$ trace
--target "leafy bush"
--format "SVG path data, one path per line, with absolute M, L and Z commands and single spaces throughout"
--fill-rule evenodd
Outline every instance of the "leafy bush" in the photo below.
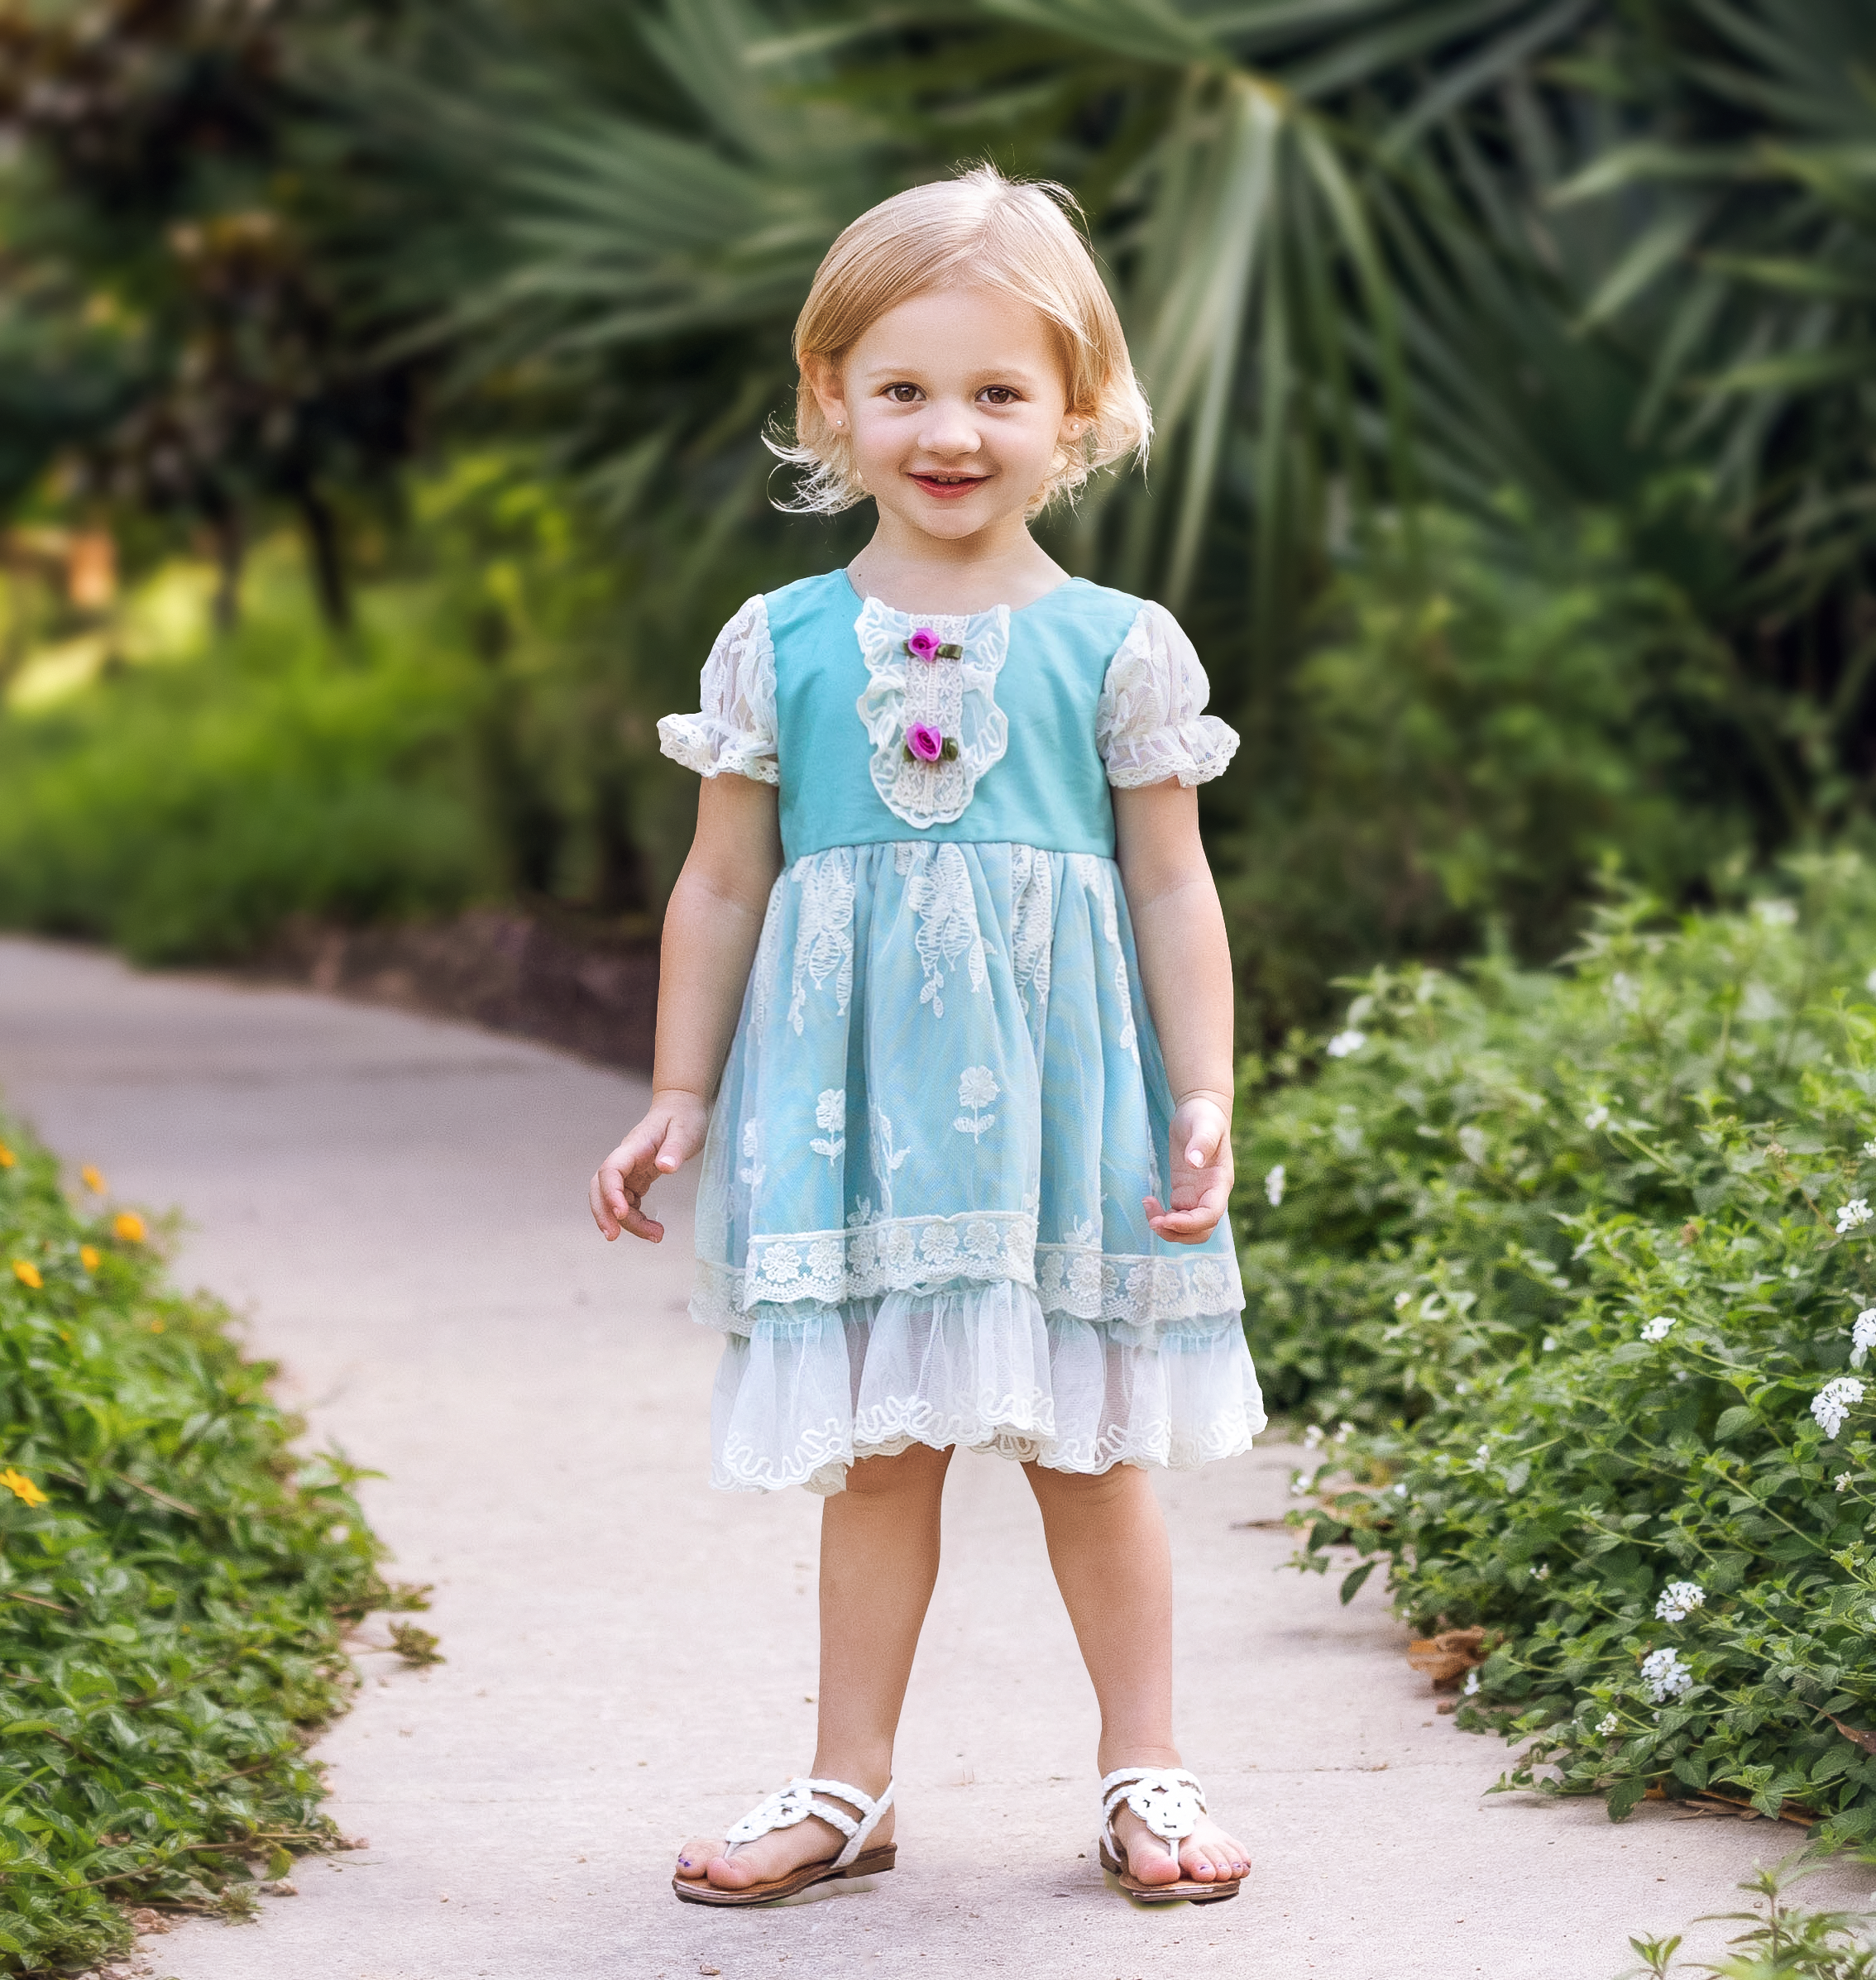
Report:
M 268 595 L 239 634 L 185 663 L 138 667 L 43 711 L 17 714 L 0 725 L 0 922 L 103 938 L 143 961 L 227 957 L 249 951 L 294 911 L 356 920 L 449 909 L 501 885 L 502 866 L 478 806 L 477 714 L 487 689 L 473 665 L 390 615 L 354 648 L 338 647 L 321 633 L 298 587 Z
M 1461 1722 L 1529 1739 L 1510 1780 L 1609 1796 L 1619 1815 L 1652 1788 L 1815 1813 L 1832 1842 L 1876 1836 L 1876 1560 L 1866 1540 L 1876 1490 L 1864 1351 L 1876 1340 L 1876 1011 L 1864 981 L 1876 955 L 1876 882 L 1850 854 L 1798 868 L 1802 897 L 1656 929 L 1640 904 L 1606 912 L 1570 974 L 1538 978 L 1489 965 L 1466 984 L 1427 973 L 1376 977 L 1357 1000 L 1323 1076 L 1251 1108 L 1242 1147 L 1249 1178 L 1284 1173 L 1245 1208 L 1251 1340 L 1279 1397 L 1343 1428 L 1300 1488 L 1317 1498 L 1304 1561 L 1320 1568 L 1334 1545 L 1361 1552 L 1345 1595 L 1385 1559 L 1397 1608 L 1419 1625 L 1484 1626 L 1493 1650 L 1470 1686 Z
M 343 1702 L 351 1680 L 340 1638 L 345 1619 L 398 1601 L 376 1573 L 380 1551 L 352 1496 L 356 1473 L 336 1458 L 301 1459 L 289 1447 L 299 1427 L 266 1399 L 267 1366 L 242 1359 L 221 1308 L 171 1292 L 134 1213 L 79 1215 L 60 1192 L 53 1159 L 2 1122 L 0 1125 L 0 1639 L 7 1681 L 0 1743 L 0 1971 L 20 1972 L 89 1964 L 130 1941 L 121 1901 L 238 1911 L 254 1863 L 280 1875 L 292 1851 L 336 1841 L 305 1741 Z
M 1786 1901 L 1789 1887 L 1829 1867 L 1828 1853 L 1808 1847 L 1758 1871 L 1735 1887 L 1753 1899 L 1754 1910 L 1706 1915 L 1698 1922 L 1737 1924 L 1745 1928 L 1726 1942 L 1735 1950 L 1716 1964 L 1703 1962 L 1697 1967 L 1675 1962 L 1682 1935 L 1660 1939 L 1630 1939 L 1630 1944 L 1643 1962 L 1621 1980 L 1669 1980 L 1675 1974 L 1706 1976 L 1706 1980 L 1872 1980 L 1876 1975 L 1876 1953 L 1864 1939 L 1869 1922 L 1868 1914 L 1811 1911 Z
M 1726 673 L 1722 653 L 1672 582 L 1636 567 L 1613 522 L 1587 517 L 1573 535 L 1531 527 L 1509 509 L 1495 530 L 1434 512 L 1422 518 L 1417 538 L 1377 531 L 1328 589 L 1315 613 L 1309 651 L 1281 687 L 1242 711 L 1245 764 L 1210 800 L 1242 990 L 1254 1035 L 1279 1038 L 1292 1022 L 1318 1022 L 1338 974 L 1404 957 L 1456 959 L 1474 953 L 1493 931 L 1522 960 L 1550 964 L 1581 928 L 1598 867 L 1617 856 L 1641 883 L 1677 902 L 1750 835 L 1736 765 L 1727 767 Z

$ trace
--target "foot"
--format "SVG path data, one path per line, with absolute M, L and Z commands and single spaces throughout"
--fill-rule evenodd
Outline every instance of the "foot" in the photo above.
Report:
M 771 1831 L 728 1854 L 722 1838 L 698 1838 L 687 1842 L 679 1852 L 675 1874 L 682 1880 L 706 1882 L 719 1889 L 738 1890 L 781 1878 L 806 1864 L 832 1862 L 847 1845 L 847 1839 L 830 1825 L 812 1815 L 800 1823 Z M 892 1840 L 897 1808 L 888 1808 L 869 1837 L 865 1848 L 869 1850 Z M 863 1811 L 840 1797 L 821 1792 L 818 1797 L 843 1807 L 858 1820 Z
M 1141 1884 L 1170 1884 L 1183 1877 L 1200 1882 L 1222 1882 L 1244 1876 L 1251 1868 L 1248 1853 L 1237 1840 L 1208 1817 L 1202 1815 L 1194 1831 L 1181 1841 L 1177 1866 L 1171 1858 L 1169 1842 L 1150 1831 L 1142 1820 L 1123 1803 L 1114 1815 L 1114 1830 L 1124 1849 L 1127 1868 Z

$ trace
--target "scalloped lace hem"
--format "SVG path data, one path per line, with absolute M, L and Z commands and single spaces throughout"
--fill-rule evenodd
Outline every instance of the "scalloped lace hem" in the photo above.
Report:
M 657 726 L 662 754 L 707 778 L 730 772 L 772 785 L 779 785 L 779 772 L 773 740 L 757 733 L 735 730 L 706 716 L 672 715 L 660 718 Z
M 1094 1475 L 1119 1464 L 1186 1470 L 1246 1451 L 1266 1421 L 1237 1315 L 1212 1316 L 1148 1336 L 1065 1314 L 1045 1321 L 1031 1289 L 1007 1284 L 932 1295 L 890 1294 L 880 1300 L 766 1318 L 754 1333 L 726 1339 L 713 1404 L 712 1484 L 725 1490 L 774 1490 L 800 1484 L 821 1495 L 844 1490 L 847 1467 L 865 1456 L 897 1455 L 916 1442 L 936 1449 L 969 1448 L 1066 1472 Z
M 692 1318 L 724 1332 L 749 1333 L 758 1308 L 806 1302 L 830 1308 L 897 1291 L 930 1295 L 960 1283 L 1010 1282 L 1036 1288 L 1041 1312 L 1149 1330 L 1179 1322 L 1241 1312 L 1246 1301 L 1235 1255 L 1202 1251 L 1183 1256 L 1104 1254 L 1095 1246 L 1036 1243 L 1034 1219 L 1024 1212 L 998 1212 L 879 1221 L 852 1229 L 750 1240 L 750 1267 L 699 1259 L 690 1308 Z

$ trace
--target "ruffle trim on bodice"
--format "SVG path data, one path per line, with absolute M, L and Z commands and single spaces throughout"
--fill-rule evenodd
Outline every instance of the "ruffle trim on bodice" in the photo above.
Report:
M 1174 779 L 1187 787 L 1215 778 L 1228 767 L 1241 739 L 1224 721 L 1203 712 L 1209 694 L 1208 682 L 1194 646 L 1176 620 L 1162 605 L 1145 604 L 1108 668 L 1096 711 L 1096 740 L 1111 787 L 1131 789 Z
M 1033 1289 L 1007 1282 L 932 1294 L 896 1291 L 873 1301 L 763 1310 L 750 1332 L 726 1341 L 713 1402 L 713 1485 L 730 1490 L 778 1490 L 797 1484 L 824 1495 L 844 1490 L 847 1466 L 864 1457 L 897 1455 L 914 1444 L 981 1450 L 1058 1471 L 1091 1475 L 1120 1463 L 1188 1469 L 1247 1450 L 1266 1420 L 1255 1375 L 1236 1314 L 1184 1321 L 1142 1342 L 1127 1330 L 1063 1313 L 1045 1318 Z
M 1010 614 L 1006 605 L 973 615 L 918 616 L 902 613 L 870 596 L 864 602 L 854 627 L 870 679 L 855 705 L 873 748 L 869 773 L 878 797 L 896 816 L 918 830 L 955 822 L 969 806 L 979 779 L 1004 756 L 1008 744 L 1008 719 L 995 701 L 995 683 L 1007 654 Z M 955 753 L 930 763 L 907 755 L 907 732 L 913 724 L 925 724 L 955 747 Z M 963 657 L 917 660 L 907 654 L 905 643 L 919 628 L 929 628 L 943 644 L 960 646 Z
M 719 634 L 702 672 L 699 713 L 668 715 L 657 724 L 662 753 L 706 777 L 730 772 L 776 786 L 780 782 L 777 750 L 776 663 L 765 600 L 760 594 L 749 600 Z
M 1034 1219 L 1026 1212 L 971 1212 L 953 1215 L 891 1218 L 849 1230 L 749 1238 L 746 1267 L 699 1259 L 691 1312 L 695 1319 L 725 1332 L 749 1333 L 753 1308 L 797 1303 L 834 1306 L 901 1291 L 931 1297 L 966 1283 L 1007 1281 L 1036 1289 L 1044 1314 L 1063 1314 L 1148 1331 L 1175 1322 L 1240 1311 L 1245 1300 L 1236 1258 L 1228 1253 L 1195 1251 L 1186 1256 L 1105 1254 L 1094 1245 L 1036 1244 Z

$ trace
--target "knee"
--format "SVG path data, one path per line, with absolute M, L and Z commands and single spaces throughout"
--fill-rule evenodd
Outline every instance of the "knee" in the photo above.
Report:
M 847 1471 L 845 1493 L 850 1499 L 866 1499 L 922 1495 L 940 1489 L 951 1456 L 950 1449 L 936 1450 L 916 1443 L 896 1456 L 865 1458 L 856 1461 Z
M 1089 1474 L 1055 1471 L 1032 1463 L 1024 1466 L 1032 1489 L 1044 1511 L 1060 1510 L 1072 1516 L 1103 1514 L 1151 1490 L 1145 1473 L 1134 1466 L 1117 1463 L 1104 1472 Z

